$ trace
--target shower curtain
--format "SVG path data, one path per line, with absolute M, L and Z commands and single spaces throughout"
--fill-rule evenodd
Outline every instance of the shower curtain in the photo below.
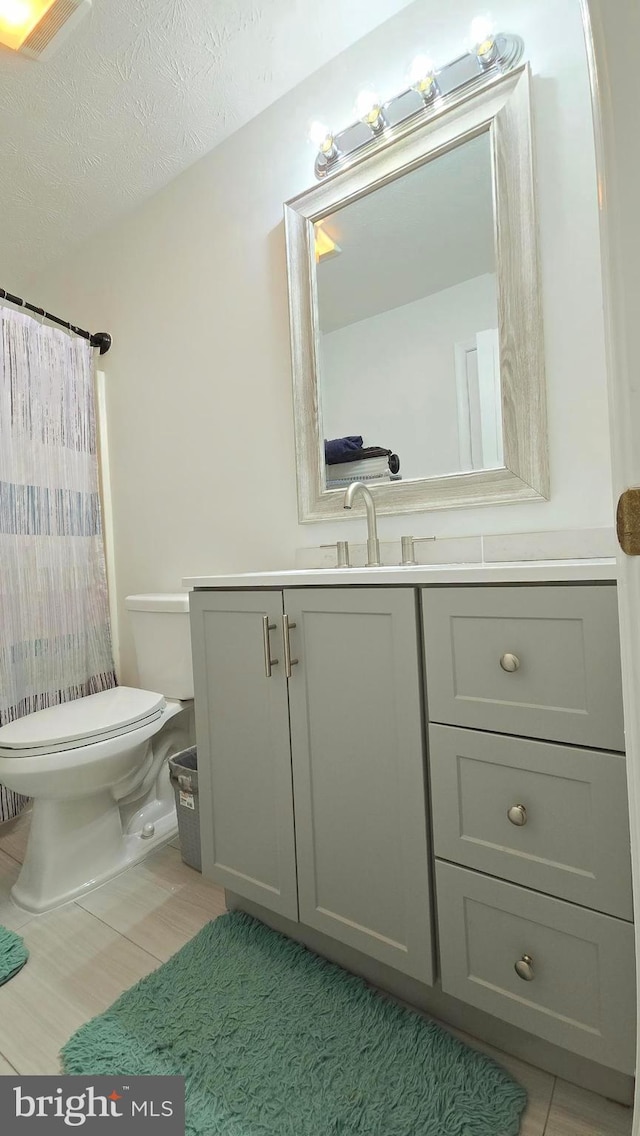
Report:
M 112 656 L 99 496 L 91 345 L 87 341 L 42 324 L 27 315 L 0 306 L 0 725 L 42 708 L 116 685 Z M 0 785 L 0 824 L 20 812 L 25 801 Z

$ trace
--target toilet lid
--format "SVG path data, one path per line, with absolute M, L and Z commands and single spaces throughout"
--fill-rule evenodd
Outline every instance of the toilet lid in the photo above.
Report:
M 117 687 L 44 709 L 25 716 L 0 728 L 0 752 L 10 752 L 17 756 L 23 751 L 51 751 L 74 747 L 130 731 L 160 716 L 165 705 L 165 698 L 157 693 L 126 687 Z

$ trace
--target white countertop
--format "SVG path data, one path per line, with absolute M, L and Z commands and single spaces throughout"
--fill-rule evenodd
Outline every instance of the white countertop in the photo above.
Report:
M 616 562 L 614 558 L 459 564 L 429 564 L 409 566 L 386 566 L 374 568 L 345 568 L 301 569 L 220 575 L 186 577 L 182 581 L 183 587 L 213 589 L 314 586 L 458 584 L 505 583 L 529 583 L 616 580 Z

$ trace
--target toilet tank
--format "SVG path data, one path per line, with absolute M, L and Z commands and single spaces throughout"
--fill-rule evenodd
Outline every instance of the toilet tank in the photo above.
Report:
M 132 624 L 140 687 L 162 694 L 171 699 L 185 700 L 193 698 L 193 684 L 188 593 L 171 594 L 142 594 L 125 597 L 125 603 Z

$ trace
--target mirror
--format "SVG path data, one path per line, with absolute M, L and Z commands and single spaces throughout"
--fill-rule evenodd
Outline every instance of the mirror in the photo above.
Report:
M 380 143 L 380 150 L 286 205 L 300 520 L 309 521 L 343 516 L 342 493 L 351 480 L 371 481 L 380 512 L 399 512 L 546 496 L 547 490 L 543 361 L 532 177 L 528 69 L 522 68 L 423 125 L 408 127 L 400 138 Z
M 373 456 L 357 465 L 367 479 L 382 469 L 379 480 L 428 478 L 502 465 L 502 433 L 499 376 L 498 320 L 490 134 L 483 133 L 327 217 L 315 225 L 319 344 L 318 375 L 323 439 L 362 436 L 364 448 L 384 448 L 397 455 L 396 472 L 384 471 L 384 461 Z M 350 462 L 326 464 L 326 486 L 349 483 Z

